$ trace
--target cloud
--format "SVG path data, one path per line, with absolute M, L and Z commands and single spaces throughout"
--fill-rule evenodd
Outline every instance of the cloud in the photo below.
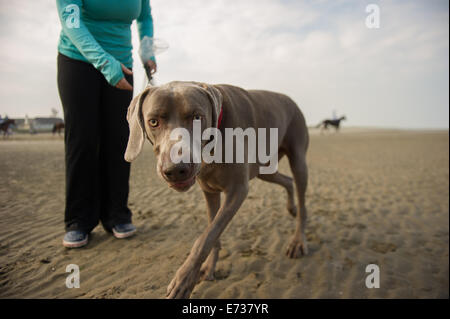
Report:
M 151 0 L 152 10 L 155 23 L 155 36 L 166 40 L 171 48 L 157 57 L 158 65 L 157 83 L 163 83 L 174 80 L 193 80 L 214 83 L 227 83 L 251 89 L 264 89 L 278 91 L 288 94 L 300 105 L 310 125 L 330 115 L 333 109 L 347 114 L 349 125 L 362 125 L 400 127 L 448 127 L 448 3 L 444 1 L 359 1 L 223 0 L 208 1 L 196 0 L 185 2 L 174 0 Z M 14 114 L 46 114 L 59 103 L 56 85 L 56 45 L 60 27 L 53 2 L 36 0 L 30 3 L 2 1 L 0 5 L 1 29 L 0 40 L 5 49 L 0 51 L 0 65 L 4 71 L 0 77 L 2 104 L 0 112 Z M 365 25 L 366 5 L 373 2 L 379 4 L 381 16 L 379 29 L 368 29 Z M 144 75 L 135 51 L 135 89 L 142 89 Z M 136 51 L 139 45 L 134 25 L 133 43 Z
M 16 1 L 2 1 L 0 3 L 0 42 L 2 46 L 0 53 L 0 90 L 1 104 L 0 111 L 2 115 L 7 114 L 11 116 L 22 117 L 26 114 L 33 115 L 50 115 L 50 108 L 60 106 L 56 85 L 56 57 L 59 32 L 59 23 L 54 2 L 38 0 L 30 2 Z

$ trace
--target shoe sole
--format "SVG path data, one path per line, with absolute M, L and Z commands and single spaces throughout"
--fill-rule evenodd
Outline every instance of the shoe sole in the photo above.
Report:
M 63 246 L 67 248 L 77 248 L 85 246 L 88 242 L 88 235 L 87 235 L 85 240 L 78 242 L 66 242 L 63 238 Z
M 133 230 L 128 232 L 122 233 L 116 232 L 113 228 L 113 234 L 116 238 L 121 239 L 129 237 L 135 234 L 136 233 L 136 229 Z

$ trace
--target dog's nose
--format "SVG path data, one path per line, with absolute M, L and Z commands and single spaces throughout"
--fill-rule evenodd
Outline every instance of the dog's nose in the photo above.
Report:
M 167 180 L 171 182 L 175 182 L 182 181 L 186 180 L 191 174 L 192 168 L 191 170 L 191 166 L 186 163 L 180 163 L 171 166 L 163 170 L 163 173 Z

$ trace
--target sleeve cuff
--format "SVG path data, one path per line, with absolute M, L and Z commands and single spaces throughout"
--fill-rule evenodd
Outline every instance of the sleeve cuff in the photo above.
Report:
M 110 85 L 114 86 L 124 77 L 121 66 L 120 62 L 115 59 L 111 56 L 110 55 L 107 59 L 99 69 L 104 76 L 107 81 Z

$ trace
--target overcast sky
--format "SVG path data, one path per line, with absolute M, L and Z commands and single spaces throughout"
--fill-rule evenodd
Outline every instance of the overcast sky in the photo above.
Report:
M 347 114 L 347 125 L 407 128 L 448 128 L 449 124 L 449 5 L 447 0 L 391 1 L 349 1 L 323 0 L 313 1 L 283 0 L 151 0 L 155 32 L 155 37 L 164 39 L 171 47 L 157 57 L 158 67 L 156 82 L 161 84 L 174 80 L 192 80 L 213 83 L 228 83 L 250 89 L 264 89 L 282 92 L 292 97 L 303 111 L 309 125 L 317 124 L 321 119 L 331 116 L 333 108 L 340 114 Z M 56 85 L 56 65 L 57 45 L 60 28 L 54 0 L 14 1 L 0 0 L 0 114 L 15 117 L 49 116 L 53 107 L 63 116 Z M 133 24 L 135 91 L 141 90 L 143 85 L 143 73 L 137 54 L 138 45 L 136 28 Z M 366 4 L 377 3 L 380 9 L 380 29 L 366 28 Z

